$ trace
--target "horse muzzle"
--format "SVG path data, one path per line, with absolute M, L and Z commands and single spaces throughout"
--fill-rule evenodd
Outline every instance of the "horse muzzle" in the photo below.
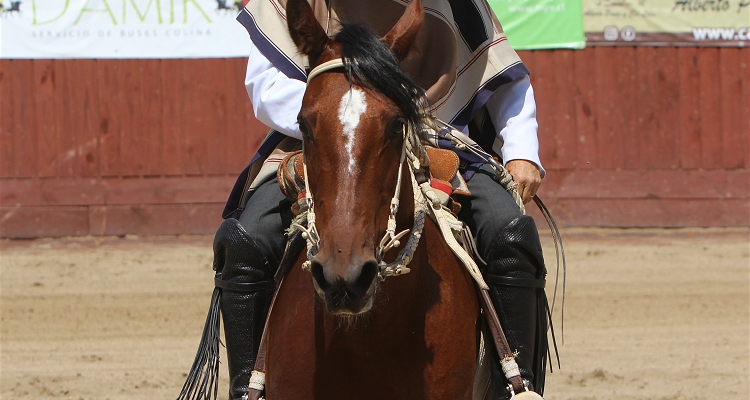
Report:
M 375 260 L 367 261 L 356 267 L 337 268 L 333 265 L 326 265 L 326 263 L 313 260 L 311 266 L 314 287 L 317 293 L 324 301 L 329 312 L 335 315 L 355 315 L 365 313 L 372 308 L 378 282 L 377 277 L 378 266 Z

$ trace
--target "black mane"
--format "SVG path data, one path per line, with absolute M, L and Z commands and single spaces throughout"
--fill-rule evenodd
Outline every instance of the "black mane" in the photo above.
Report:
M 408 124 L 415 128 L 420 125 L 422 118 L 422 108 L 426 103 L 424 90 L 418 85 L 401 69 L 398 61 L 388 46 L 369 30 L 359 25 L 350 23 L 342 23 L 342 29 L 333 37 L 342 44 L 341 54 L 344 65 L 345 72 L 350 81 L 354 81 L 359 85 L 378 91 L 393 101 L 401 109 Z

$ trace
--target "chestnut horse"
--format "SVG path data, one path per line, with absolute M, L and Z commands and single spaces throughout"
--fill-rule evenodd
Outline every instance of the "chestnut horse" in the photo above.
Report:
M 477 360 L 480 310 L 473 279 L 448 248 L 435 224 L 428 217 L 409 267 L 412 272 L 382 280 L 382 258 L 393 260 L 399 253 L 398 244 L 384 255 L 378 256 L 381 239 L 386 231 L 399 173 L 402 181 L 395 221 L 399 229 L 412 228 L 416 216 L 409 163 L 403 161 L 404 131 L 420 124 L 423 91 L 401 71 L 397 62 L 404 57 L 421 25 L 424 16 L 419 0 L 414 0 L 392 30 L 381 40 L 360 26 L 344 24 L 338 35 L 329 38 L 314 16 L 306 0 L 287 1 L 288 26 L 294 42 L 314 67 L 341 58 L 344 63 L 310 75 L 299 118 L 307 173 L 308 194 L 314 209 L 318 240 L 308 257 L 303 253 L 282 281 L 267 324 L 266 391 L 269 400 L 342 399 L 472 399 Z M 309 274 L 300 266 L 308 259 Z

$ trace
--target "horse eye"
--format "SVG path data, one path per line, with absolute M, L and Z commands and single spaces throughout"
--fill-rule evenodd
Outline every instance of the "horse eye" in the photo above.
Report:
M 297 119 L 298 125 L 303 137 L 309 139 L 311 138 L 309 131 L 309 129 L 305 119 L 301 116 L 300 115 Z
M 406 125 L 406 121 L 402 118 L 398 118 L 393 122 L 391 130 L 390 135 L 394 137 L 398 137 L 402 135 L 404 131 L 404 129 Z

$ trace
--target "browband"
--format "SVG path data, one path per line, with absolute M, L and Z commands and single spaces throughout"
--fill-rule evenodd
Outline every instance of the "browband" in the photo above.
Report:
M 332 60 L 325 62 L 319 65 L 312 69 L 308 75 L 307 80 L 308 84 L 314 77 L 326 71 L 338 68 L 344 67 L 344 63 L 341 58 L 337 58 Z

